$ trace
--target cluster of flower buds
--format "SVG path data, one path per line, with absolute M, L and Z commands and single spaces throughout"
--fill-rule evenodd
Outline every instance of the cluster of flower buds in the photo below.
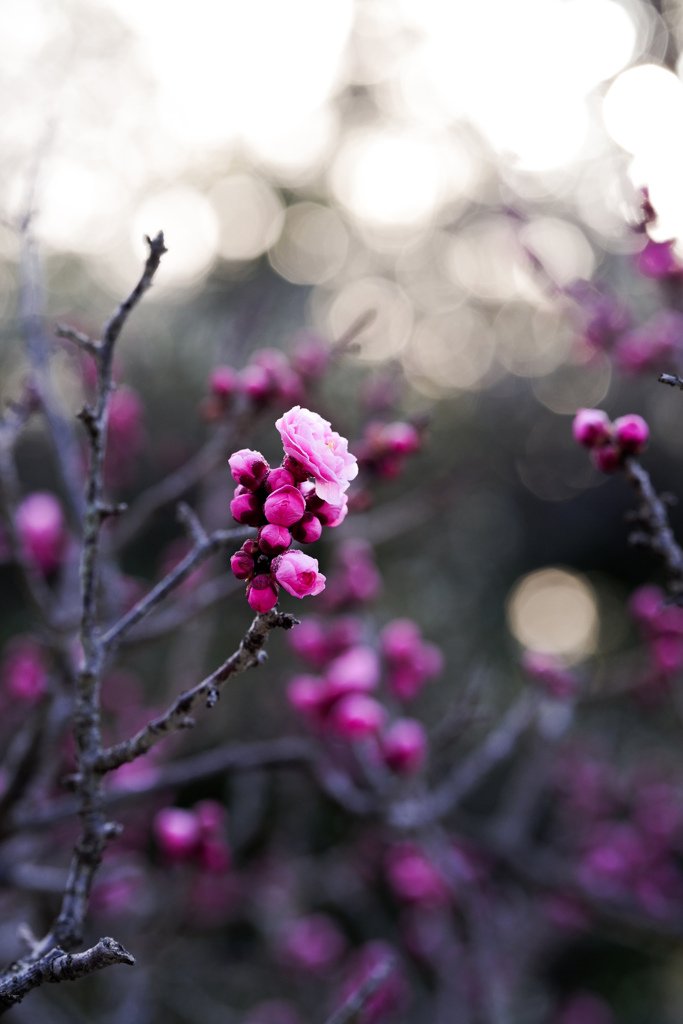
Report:
M 68 537 L 60 503 L 53 494 L 46 492 L 34 492 L 24 499 L 17 508 L 15 522 L 18 537 L 24 556 L 39 569 L 41 573 L 48 575 L 57 569 L 61 563 L 65 554 Z
M 155 815 L 153 826 L 154 833 L 161 855 L 167 864 L 192 863 L 211 873 L 223 873 L 230 869 L 232 862 L 231 852 L 225 837 L 225 810 L 218 801 L 206 800 L 199 803 L 191 810 L 172 807 L 164 808 Z
M 0 679 L 2 680 L 3 694 L 22 702 L 33 703 L 39 700 L 47 690 L 48 675 L 44 652 L 41 646 L 29 637 L 16 637 L 6 646 L 0 666 Z
M 427 756 L 427 739 L 424 727 L 416 719 L 401 717 L 390 720 L 385 707 L 374 695 L 384 674 L 385 684 L 393 696 L 403 700 L 412 699 L 442 668 L 442 657 L 438 648 L 424 642 L 416 625 L 408 620 L 396 620 L 388 625 L 381 635 L 381 649 L 385 657 L 384 673 L 381 658 L 372 646 L 360 642 L 360 626 L 357 620 L 346 618 L 331 622 L 327 628 L 317 621 L 302 627 L 303 635 L 291 638 L 292 647 L 321 674 L 315 675 L 305 674 L 294 676 L 288 687 L 288 698 L 292 706 L 317 730 L 349 740 L 376 737 L 380 759 L 394 774 L 408 776 L 421 771 Z
M 222 418 L 230 408 L 233 401 L 237 396 L 241 396 L 254 406 L 283 405 L 301 401 L 305 395 L 307 386 L 321 377 L 329 365 L 331 354 L 329 347 L 318 335 L 306 334 L 296 340 L 290 357 L 278 349 L 264 348 L 255 352 L 246 367 L 239 372 L 229 365 L 219 365 L 213 368 L 208 378 L 208 396 L 203 405 L 205 418 L 211 420 Z
M 612 422 L 603 410 L 582 408 L 578 410 L 573 422 L 573 436 L 578 443 L 591 450 L 592 459 L 596 467 L 603 472 L 608 473 L 614 472 L 622 467 L 626 458 L 641 453 L 648 443 L 649 429 L 645 420 L 637 414 L 627 414 Z
M 525 651 L 521 660 L 522 667 L 527 677 L 550 695 L 561 700 L 571 699 L 578 691 L 579 681 L 576 675 L 567 669 L 562 663 L 560 659 L 552 655 L 533 651 Z
M 647 585 L 640 588 L 633 593 L 629 602 L 630 614 L 640 627 L 641 635 L 648 651 L 653 669 L 653 676 L 645 681 L 644 690 L 652 697 L 657 690 L 667 689 L 671 677 L 683 668 L 683 608 L 672 605 L 667 605 L 664 593 L 660 588 L 652 585 Z
M 575 754 L 559 763 L 557 779 L 562 797 L 558 802 L 559 815 L 564 817 L 566 835 L 574 846 L 576 858 L 576 878 L 587 893 L 598 897 L 633 902 L 647 913 L 662 918 L 680 914 L 683 903 L 683 876 L 679 863 L 683 832 L 683 803 L 678 789 L 664 778 L 641 773 L 620 780 L 608 763 Z
M 297 598 L 322 593 L 326 579 L 318 570 L 318 561 L 298 550 L 290 550 L 293 540 L 303 544 L 312 543 L 320 537 L 323 526 L 337 527 L 346 516 L 348 505 L 346 491 L 357 472 L 356 458 L 348 452 L 347 441 L 331 429 L 331 425 L 316 413 L 296 406 L 281 417 L 276 424 L 282 438 L 285 455 L 282 465 L 272 469 L 260 452 L 244 449 L 232 455 L 228 463 L 237 486 L 231 505 L 232 516 L 239 522 L 259 529 L 258 536 L 245 542 L 230 560 L 235 577 L 247 581 L 247 600 L 257 612 L 266 612 L 276 605 L 280 586 Z
M 372 475 L 384 479 L 394 479 L 402 474 L 407 457 L 416 453 L 421 448 L 421 439 L 419 431 L 412 423 L 401 421 L 386 423 L 374 421 L 367 425 L 363 439 L 357 446 L 358 463 Z

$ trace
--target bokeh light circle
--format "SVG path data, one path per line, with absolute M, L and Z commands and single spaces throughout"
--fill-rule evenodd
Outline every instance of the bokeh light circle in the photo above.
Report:
M 532 650 L 560 657 L 568 663 L 578 662 L 595 651 L 599 626 L 597 600 L 594 590 L 584 577 L 558 568 L 546 568 L 529 574 L 518 581 L 508 599 L 506 611 L 510 630 L 521 645 Z

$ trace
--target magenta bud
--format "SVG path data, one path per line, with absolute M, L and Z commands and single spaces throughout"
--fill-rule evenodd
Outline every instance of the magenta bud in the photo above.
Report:
M 293 474 L 283 467 L 278 467 L 271 470 L 268 476 L 265 484 L 266 490 L 270 493 L 284 486 L 294 486 L 296 482 Z
M 261 552 L 261 550 L 257 539 L 253 538 L 248 538 L 243 544 L 240 550 L 254 559 L 258 558 Z
M 594 449 L 591 453 L 592 460 L 597 469 L 605 473 L 612 473 L 616 471 L 621 467 L 622 461 L 623 451 L 612 444 L 609 444 L 602 447 Z
M 267 498 L 264 505 L 265 516 L 269 523 L 287 527 L 292 525 L 301 519 L 305 511 L 305 501 L 299 490 L 291 485 L 286 485 L 274 491 Z
M 287 698 L 290 704 L 299 714 L 312 721 L 317 722 L 321 720 L 328 701 L 327 689 L 321 677 L 306 674 L 293 677 L 287 687 Z
M 312 543 L 320 538 L 322 531 L 322 525 L 318 517 L 310 512 L 306 512 L 300 521 L 292 526 L 292 535 L 298 542 L 303 544 Z
M 611 423 L 606 413 L 602 410 L 582 408 L 578 410 L 573 422 L 573 436 L 578 443 L 588 448 L 595 448 L 608 443 L 611 436 Z
M 244 449 L 233 454 L 229 459 L 229 463 L 232 475 L 237 484 L 245 487 L 251 490 L 255 490 L 263 484 L 269 472 L 269 467 L 267 462 L 260 452 Z
M 422 642 L 419 628 L 413 620 L 405 619 L 395 619 L 386 625 L 380 635 L 381 648 L 384 655 L 391 661 L 402 661 L 412 658 L 418 651 Z
M 282 553 L 290 547 L 292 541 L 292 537 L 289 531 L 286 527 L 269 523 L 261 528 L 258 535 L 258 544 L 261 551 L 268 556 L 274 556 Z
M 392 723 L 383 735 L 381 744 L 384 761 L 391 770 L 401 775 L 413 775 L 421 769 L 425 761 L 427 753 L 427 736 L 424 728 L 419 721 L 412 719 L 399 719 Z
M 383 726 L 386 715 L 384 708 L 374 699 L 362 693 L 352 693 L 343 697 L 334 704 L 329 715 L 329 721 L 334 730 L 340 735 L 349 740 L 361 739 L 377 733 Z
M 414 454 L 420 447 L 420 438 L 417 430 L 412 424 L 402 421 L 398 421 L 385 426 L 382 431 L 382 439 L 387 450 L 395 454 L 404 455 Z
M 247 585 L 247 599 L 251 608 L 260 613 L 264 613 L 272 609 L 278 601 L 278 587 L 271 574 L 260 574 L 250 581 Z
M 264 517 L 262 504 L 252 492 L 237 494 L 229 505 L 234 519 L 238 522 L 250 526 L 260 526 L 264 521 Z
M 242 580 L 247 580 L 254 574 L 254 559 L 244 551 L 240 550 L 233 555 L 230 561 L 231 569 L 236 578 Z
M 44 492 L 35 492 L 23 500 L 16 510 L 16 527 L 22 548 L 29 560 L 36 564 L 43 573 L 50 573 L 61 563 L 66 540 L 66 533 L 63 515 L 59 502 L 54 495 Z
M 196 816 L 193 812 L 173 807 L 167 807 L 158 812 L 154 819 L 154 832 L 161 851 L 164 856 L 168 861 L 177 862 L 188 860 L 196 851 L 200 838 L 200 825 Z
M 220 398 L 226 399 L 233 394 L 237 390 L 239 382 L 236 371 L 232 367 L 225 365 L 220 365 L 215 367 L 211 372 L 208 381 L 208 388 L 210 392 Z
M 255 364 L 250 364 L 241 371 L 240 376 L 240 386 L 244 394 L 255 403 L 263 403 L 268 401 L 272 393 L 272 387 L 270 375 L 263 367 Z
M 619 418 L 613 423 L 613 442 L 623 453 L 632 454 L 638 454 L 646 447 L 649 437 L 649 427 L 645 420 L 637 414 L 630 414 Z

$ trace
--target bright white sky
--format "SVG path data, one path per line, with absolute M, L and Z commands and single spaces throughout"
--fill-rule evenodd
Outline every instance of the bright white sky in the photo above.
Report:
M 16 206 L 28 160 L 52 117 L 57 137 L 44 173 L 42 234 L 50 246 L 100 254 L 110 267 L 126 263 L 145 223 L 152 232 L 160 223 L 177 239 L 165 267 L 168 281 L 182 282 L 205 274 L 216 255 L 246 260 L 276 243 L 284 222 L 280 200 L 266 179 L 289 186 L 328 185 L 340 211 L 372 239 L 396 232 L 407 237 L 429 227 L 440 205 L 470 194 L 478 179 L 477 159 L 463 143 L 463 126 L 471 124 L 505 166 L 540 176 L 566 169 L 604 148 L 606 136 L 599 119 L 599 90 L 608 89 L 604 122 L 613 139 L 633 155 L 632 176 L 636 184 L 649 183 L 662 213 L 662 233 L 683 231 L 683 144 L 678 126 L 683 114 L 683 86 L 674 74 L 654 66 L 626 70 L 638 57 L 646 27 L 637 0 L 330 0 L 194 0 L 191 4 L 152 0 L 4 0 L 0 8 L 0 144 L 8 158 L 0 183 L 0 206 Z M 347 81 L 372 82 L 381 114 L 369 124 L 343 125 L 331 100 Z M 224 182 L 232 173 L 240 177 L 236 185 Z

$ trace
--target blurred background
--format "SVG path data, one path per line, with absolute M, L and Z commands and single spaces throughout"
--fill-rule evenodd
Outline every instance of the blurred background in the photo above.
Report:
M 449 669 L 420 705 L 426 722 L 437 722 L 484 665 L 489 705 L 503 708 L 521 683 L 516 660 L 521 647 L 555 654 L 601 684 L 614 661 L 637 643 L 625 602 L 635 586 L 659 577 L 652 555 L 628 550 L 624 513 L 634 502 L 624 481 L 601 476 L 571 438 L 571 418 L 580 405 L 645 415 L 654 437 L 647 461 L 657 487 L 682 493 L 683 397 L 656 384 L 656 373 L 629 374 L 600 346 L 585 344 L 585 308 L 569 286 L 587 279 L 628 305 L 634 324 L 681 303 L 636 265 L 647 239 L 635 230 L 644 185 L 660 218 L 648 231 L 656 243 L 683 236 L 683 86 L 678 71 L 683 3 L 634 0 L 195 0 L 191 5 L 148 0 L 3 0 L 0 4 L 0 401 L 15 398 L 26 368 L 18 310 L 19 244 L 14 224 L 35 197 L 34 231 L 44 259 L 45 315 L 96 335 L 104 318 L 135 281 L 145 250 L 143 238 L 163 228 L 170 253 L 120 345 L 121 375 L 144 399 L 146 444 L 135 473 L 119 485 L 126 499 L 183 462 L 207 434 L 200 408 L 213 365 L 243 367 L 257 347 L 287 348 L 304 333 L 334 340 L 370 309 L 376 317 L 320 388 L 319 408 L 352 443 L 387 393 L 401 416 L 429 422 L 428 443 L 399 481 L 380 483 L 373 509 L 350 518 L 338 534 L 374 543 L 384 586 L 375 621 L 410 615 L 443 648 Z M 562 984 L 594 987 L 619 1006 L 619 1021 L 677 1020 L 683 1009 L 681 953 L 623 946 L 599 938 L 563 966 Z M 585 719 L 615 764 L 653 756 L 677 764 L 678 724 L 630 710 L 613 717 L 600 708 Z M 237 738 L 277 733 L 286 671 L 279 663 L 271 692 L 240 684 L 213 729 Z M 124 552 L 124 566 L 130 575 L 149 581 L 178 530 L 170 512 Z M 58 488 L 39 426 L 21 443 L 21 474 L 27 490 Z M 147 680 L 162 668 L 177 680 L 194 673 L 171 644 L 130 655 L 127 668 Z M 77 409 L 84 386 L 74 354 L 60 347 L 55 358 L 56 383 L 65 409 Z M 198 1010 L 189 991 L 178 997 L 173 1020 L 229 1020 L 214 972 L 212 1000 Z M 242 595 L 230 605 L 230 625 L 211 619 L 220 641 L 203 640 L 207 665 L 226 635 L 240 637 L 247 619 Z M 3 640 L 26 628 L 26 611 L 4 599 Z M 269 812 L 260 775 L 253 792 L 227 798 Z M 248 443 L 274 450 L 271 423 Z M 245 849 L 259 832 L 259 822 L 246 826 Z

